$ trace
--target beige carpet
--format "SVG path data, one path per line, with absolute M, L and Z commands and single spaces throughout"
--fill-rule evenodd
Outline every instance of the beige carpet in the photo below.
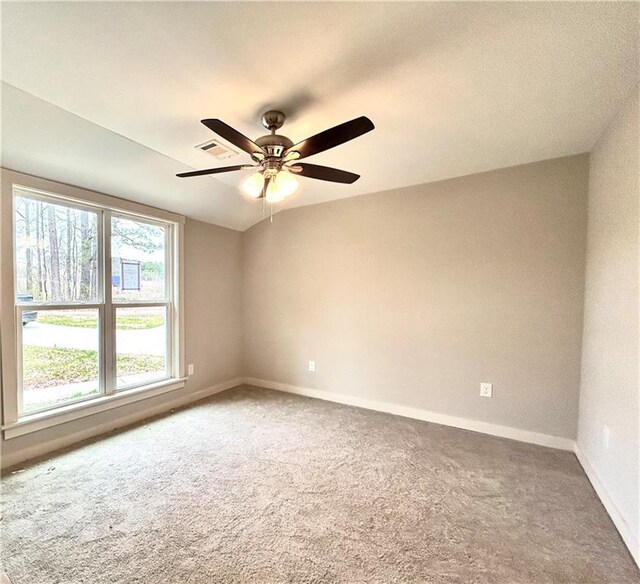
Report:
M 4 566 L 15 584 L 129 584 L 306 583 L 622 584 L 640 582 L 640 575 L 573 454 L 383 414 L 264 390 L 239 387 L 176 413 L 57 456 L 4 478 L 5 515 L 2 521 Z

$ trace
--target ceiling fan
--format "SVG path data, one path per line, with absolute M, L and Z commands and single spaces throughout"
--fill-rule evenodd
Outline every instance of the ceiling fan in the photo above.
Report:
M 243 189 L 251 196 L 258 199 L 263 198 L 270 203 L 281 201 L 296 190 L 297 184 L 294 175 L 333 182 L 351 184 L 358 179 L 359 175 L 343 170 L 296 161 L 319 153 L 354 139 L 374 129 L 373 123 L 364 115 L 326 130 L 295 144 L 288 137 L 275 133 L 283 126 L 286 116 L 282 111 L 271 110 L 264 113 L 261 118 L 262 125 L 271 133 L 260 137 L 253 141 L 219 119 L 205 119 L 201 122 L 214 132 L 229 142 L 250 155 L 255 164 L 247 164 L 193 171 L 176 174 L 179 178 L 207 175 L 255 168 L 256 172 L 247 178 L 243 184 Z

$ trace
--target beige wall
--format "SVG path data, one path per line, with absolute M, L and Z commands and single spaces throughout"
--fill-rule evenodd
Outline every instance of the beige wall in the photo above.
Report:
M 588 156 L 580 155 L 285 211 L 243 233 L 243 289 L 244 373 L 250 377 L 381 401 L 568 438 L 576 436 L 583 303 Z M 479 398 L 480 381 L 494 382 L 495 398 Z M 307 360 L 316 360 L 317 373 L 307 372 Z
M 195 373 L 188 381 L 194 391 L 241 376 L 241 300 L 241 239 L 243 233 L 187 218 L 185 229 L 185 283 L 186 347 L 187 363 L 195 364 Z
M 618 513 L 623 523 L 616 523 L 640 565 L 640 449 L 639 318 L 638 304 L 640 297 L 638 264 L 640 256 L 639 223 L 638 219 L 640 192 L 639 98 L 637 90 L 624 108 L 612 122 L 596 145 L 591 156 L 584 330 L 580 403 L 578 446 L 612 501 L 614 509 L 609 509 L 613 517 Z M 604 426 L 610 429 L 609 448 L 605 447 Z
M 144 417 L 146 413 L 162 411 L 177 401 L 189 401 L 189 395 L 218 384 L 240 377 L 241 373 L 241 232 L 187 219 L 184 232 L 184 256 L 186 352 L 186 362 L 195 364 L 195 374 L 189 378 L 185 387 L 164 394 L 19 437 L 0 441 L 2 460 L 14 461 L 22 458 L 23 452 L 30 456 L 41 446 L 68 440 L 73 442 L 76 436 L 85 436 L 94 429 L 104 430 L 121 426 L 124 419 L 128 422 Z M 48 189 L 56 193 L 54 182 Z M 8 235 L 5 228 L 1 236 Z M 10 297 L 9 306 L 14 303 Z

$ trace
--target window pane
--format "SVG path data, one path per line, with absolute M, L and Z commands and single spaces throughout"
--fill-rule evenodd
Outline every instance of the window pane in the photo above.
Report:
M 113 302 L 157 301 L 166 300 L 165 284 L 166 246 L 165 239 L 167 227 L 150 224 L 114 216 L 111 223 L 112 287 Z
M 116 348 L 117 388 L 141 384 L 147 382 L 154 381 L 168 377 L 166 349 L 167 342 L 166 307 L 141 307 L 139 308 L 116 308 Z
M 55 310 L 39 311 L 22 311 L 23 326 L 22 335 L 22 413 L 28 413 L 82 399 L 99 394 L 99 350 L 98 311 L 93 309 L 82 309 L 70 311 Z
M 98 217 L 96 213 L 16 195 L 14 202 L 16 244 L 15 248 L 18 301 L 94 302 L 98 297 Z

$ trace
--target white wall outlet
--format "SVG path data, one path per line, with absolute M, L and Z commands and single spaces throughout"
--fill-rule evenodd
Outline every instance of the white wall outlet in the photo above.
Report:
M 605 449 L 608 449 L 610 445 L 611 433 L 610 429 L 607 425 L 603 425 L 603 445 Z
M 493 397 L 493 384 L 489 383 L 481 382 L 480 387 L 480 396 L 483 397 L 489 397 L 489 398 Z
M 308 371 L 313 372 L 317 371 L 316 370 L 316 365 L 315 361 L 308 361 Z
M 194 373 L 194 364 L 188 364 L 188 366 L 187 371 L 189 376 L 193 375 Z

